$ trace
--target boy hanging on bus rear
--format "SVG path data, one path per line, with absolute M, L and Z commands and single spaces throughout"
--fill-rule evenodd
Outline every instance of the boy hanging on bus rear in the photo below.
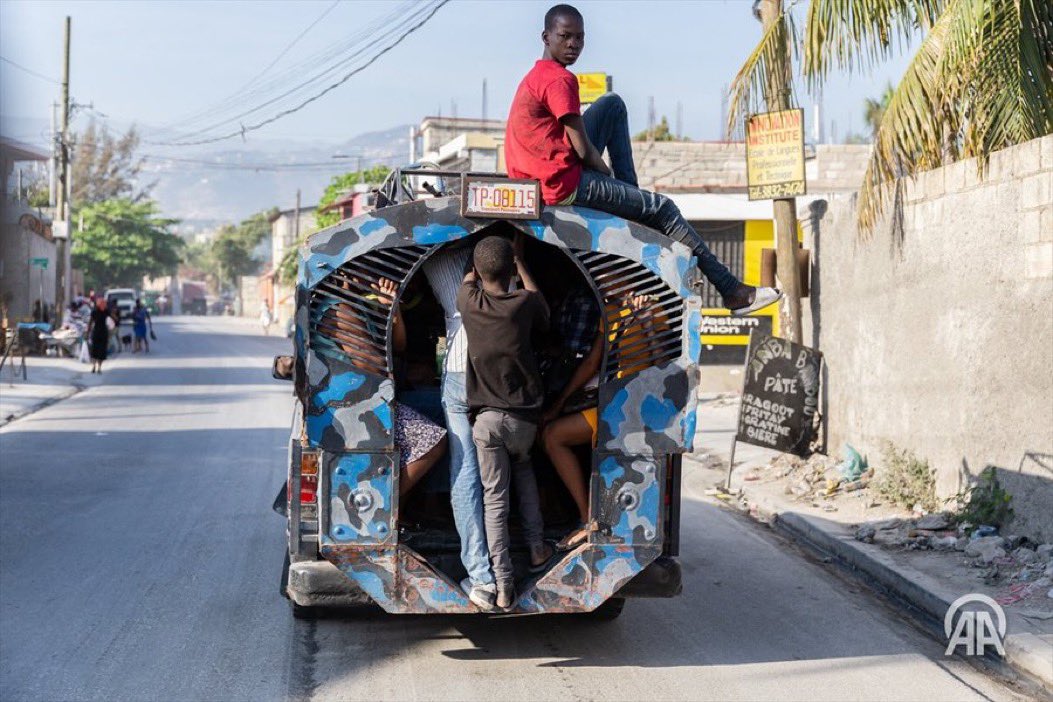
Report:
M 483 488 L 484 523 L 497 590 L 496 607 L 506 610 L 514 605 L 516 597 L 509 546 L 510 481 L 515 481 L 523 530 L 530 552 L 531 572 L 541 571 L 553 555 L 553 548 L 542 541 L 543 525 L 536 482 L 530 457 L 544 398 L 543 386 L 534 351 L 533 337 L 548 330 L 549 309 L 523 262 L 523 235 L 517 234 L 515 249 L 507 240 L 493 235 L 479 241 L 473 253 L 473 270 L 466 274 L 456 298 L 467 340 L 467 395 Z M 524 288 L 508 292 L 513 273 L 517 271 Z

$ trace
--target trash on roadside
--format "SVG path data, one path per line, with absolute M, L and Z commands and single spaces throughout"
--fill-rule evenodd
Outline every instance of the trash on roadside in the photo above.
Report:
M 850 445 L 846 443 L 844 447 L 845 459 L 838 466 L 838 470 L 846 481 L 857 481 L 867 468 L 867 461 Z
M 980 525 L 975 528 L 970 537 L 974 539 L 996 535 L 998 531 L 998 527 L 987 525 Z

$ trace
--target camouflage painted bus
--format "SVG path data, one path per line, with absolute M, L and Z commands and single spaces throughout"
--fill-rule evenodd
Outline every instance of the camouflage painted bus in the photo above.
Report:
M 691 450 L 694 433 L 701 321 L 696 262 L 689 249 L 646 227 L 603 212 L 573 206 L 541 207 L 536 220 L 463 217 L 460 198 L 439 196 L 382 207 L 314 234 L 301 249 L 296 294 L 294 357 L 276 361 L 276 376 L 294 379 L 295 407 L 289 446 L 287 497 L 274 506 L 287 516 L 288 553 L 280 587 L 298 617 L 326 608 L 374 603 L 390 613 L 480 613 L 457 584 L 465 574 L 449 502 L 447 468 L 438 464 L 402 502 L 399 497 L 399 452 L 393 441 L 393 402 L 404 402 L 443 425 L 439 399 L 445 330 L 443 314 L 426 282 L 421 265 L 444 247 L 470 245 L 484 235 L 526 233 L 526 260 L 544 293 L 583 282 L 594 295 L 599 310 L 609 310 L 627 294 L 648 295 L 663 320 L 662 331 L 634 344 L 631 363 L 615 332 L 607 334 L 599 378 L 596 446 L 580 446 L 581 464 L 588 468 L 590 530 L 586 542 L 562 555 L 544 573 L 528 575 L 526 550 L 513 512 L 510 525 L 517 578 L 517 613 L 579 613 L 601 618 L 618 616 L 627 597 L 673 597 L 682 590 L 678 551 L 682 454 Z M 533 455 L 547 538 L 560 539 L 578 523 L 578 513 L 539 445 Z M 368 329 L 374 365 L 355 363 L 324 321 L 328 309 L 344 304 L 369 321 Z M 371 293 L 369 284 L 381 277 L 395 281 L 414 357 L 409 367 L 392 356 L 391 344 L 392 306 Z M 609 312 L 600 319 L 608 331 L 618 325 Z

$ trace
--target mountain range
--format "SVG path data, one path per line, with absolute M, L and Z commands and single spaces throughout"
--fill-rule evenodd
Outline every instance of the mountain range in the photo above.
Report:
M 297 189 L 301 194 L 301 206 L 316 205 L 333 176 L 379 164 L 392 166 L 407 163 L 409 156 L 409 124 L 385 130 L 365 133 L 342 142 L 310 142 L 272 141 L 235 150 L 230 148 L 174 154 L 147 153 L 142 175 L 144 182 L 156 181 L 151 193 L 165 215 L 177 218 L 195 229 L 210 223 L 236 222 L 254 213 L 274 207 L 289 209 L 295 205 Z

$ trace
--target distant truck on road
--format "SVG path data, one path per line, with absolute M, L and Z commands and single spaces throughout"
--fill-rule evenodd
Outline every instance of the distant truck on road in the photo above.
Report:
M 181 300 L 183 314 L 200 315 L 207 315 L 207 285 L 202 281 L 182 281 Z

